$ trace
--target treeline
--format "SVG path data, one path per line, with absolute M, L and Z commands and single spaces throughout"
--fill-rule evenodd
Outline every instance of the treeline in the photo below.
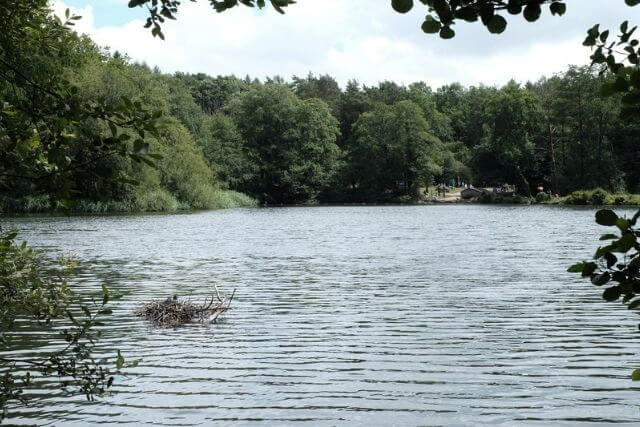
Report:
M 66 34 L 58 55 L 39 59 L 37 73 L 68 80 L 80 99 L 99 102 L 103 109 L 116 109 L 125 99 L 131 109 L 154 110 L 162 117 L 157 137 L 151 138 L 149 153 L 157 160 L 154 167 L 147 167 L 148 157 L 117 155 L 97 156 L 92 142 L 97 134 L 105 142 L 113 130 L 106 122 L 89 118 L 73 125 L 80 131 L 66 142 L 65 151 L 55 154 L 82 168 L 69 168 L 68 192 L 72 209 L 87 211 L 160 211 L 250 205 L 256 200 L 268 204 L 393 202 L 421 201 L 428 187 L 438 182 L 456 186 L 467 182 L 479 186 L 514 184 L 521 195 L 534 195 L 540 186 L 560 196 L 578 190 L 600 187 L 614 193 L 640 192 L 640 129 L 637 123 L 621 118 L 618 98 L 599 96 L 605 78 L 589 68 L 572 67 L 564 73 L 523 85 L 512 81 L 502 87 L 447 85 L 434 90 L 423 82 L 401 85 L 387 81 L 369 87 L 352 80 L 342 90 L 335 79 L 329 75 L 295 77 L 289 82 L 278 76 L 262 82 L 257 79 L 177 73 L 172 76 L 99 48 L 89 38 Z M 14 178 L 1 191 L 3 210 L 39 211 L 53 209 L 59 201 L 28 179 L 20 179 L 37 159 L 19 157 L 34 147 L 12 147 L 0 154 L 0 167 Z M 7 82 L 0 84 L 0 98 L 15 105 L 35 102 Z M 0 140 L 9 148 L 8 127 L 20 128 L 22 118 L 4 110 L 0 122 Z M 36 140 L 22 137 L 20 145 L 39 144 Z M 117 135 L 120 142 L 129 136 Z M 32 51 L 27 58 L 38 58 Z
M 211 128 L 216 119 L 204 113 L 182 80 L 131 62 L 118 53 L 112 54 L 100 48 L 87 37 L 63 30 L 60 22 L 45 12 L 38 14 L 40 34 L 32 38 L 17 25 L 18 36 L 11 40 L 12 50 L 1 51 L 11 78 L 0 79 L 0 140 L 0 211 L 36 212 L 60 209 L 89 212 L 128 211 L 174 211 L 184 209 L 206 209 L 255 205 L 257 201 L 243 194 L 232 191 L 225 181 L 217 179 L 217 172 L 203 151 Z M 141 126 L 134 122 L 136 115 L 151 115 L 161 124 L 155 129 L 152 120 L 140 120 Z M 48 43 L 33 41 L 39 37 L 54 41 Z
M 219 179 L 235 190 L 248 194 L 267 204 L 378 202 L 419 200 L 424 194 L 424 188 L 436 179 L 471 180 L 472 172 L 467 165 L 471 159 L 469 149 L 452 137 L 450 120 L 437 109 L 436 100 L 427 84 L 419 83 L 406 87 L 387 82 L 375 87 L 362 87 L 354 80 L 342 91 L 335 79 L 329 76 L 294 78 L 290 83 L 279 77 L 267 79 L 264 83 L 249 78 L 241 79 L 230 76 L 212 78 L 203 74 L 191 75 L 178 73 L 174 76 L 190 89 L 203 114 L 207 115 L 203 148 L 205 155 L 217 171 Z
M 441 182 L 449 184 L 472 183 L 479 186 L 514 184 L 521 195 L 535 194 L 539 188 L 562 195 L 578 190 L 600 187 L 614 193 L 640 192 L 640 126 L 621 117 L 619 98 L 599 96 L 605 77 L 586 67 L 572 67 L 564 73 L 522 85 L 512 81 L 500 88 L 484 86 L 466 88 L 456 83 L 433 90 L 421 81 L 406 86 L 386 81 L 370 87 L 351 80 L 343 91 L 331 75 L 295 77 L 289 83 L 277 76 L 263 83 L 246 78 L 177 74 L 173 77 L 187 86 L 206 119 L 192 119 L 194 123 L 206 122 L 203 151 L 223 182 L 266 203 L 345 202 L 382 202 L 421 200 L 428 185 Z

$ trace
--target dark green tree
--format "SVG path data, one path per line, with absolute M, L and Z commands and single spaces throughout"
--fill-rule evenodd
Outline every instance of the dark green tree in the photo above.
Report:
M 245 142 L 239 132 L 236 124 L 232 118 L 222 113 L 215 113 L 204 122 L 205 136 L 202 143 L 203 154 L 217 175 L 220 182 L 225 183 L 233 190 L 241 190 L 245 184 L 251 181 L 254 177 L 257 165 L 250 162 L 246 152 Z
M 478 178 L 483 182 L 494 185 L 505 183 L 512 183 L 516 185 L 519 193 L 527 196 L 531 194 L 530 172 L 535 166 L 534 154 L 535 150 L 534 138 L 537 133 L 540 121 L 541 109 L 537 98 L 527 90 L 522 88 L 516 83 L 512 81 L 500 90 L 489 97 L 485 106 L 485 119 L 484 136 L 479 145 L 474 148 L 475 161 L 478 172 Z
M 373 108 L 373 103 L 361 88 L 359 83 L 355 80 L 350 80 L 347 84 L 345 89 L 341 96 L 339 112 L 339 118 L 341 130 L 340 147 L 345 148 L 351 139 L 353 125 L 357 121 L 361 114 Z
M 118 157 L 153 163 L 147 136 L 157 134 L 157 120 L 162 113 L 126 98 L 116 101 L 105 98 L 85 99 L 69 71 L 88 61 L 101 61 L 101 54 L 88 39 L 80 38 L 70 30 L 77 17 L 67 13 L 67 21 L 63 22 L 51 16 L 46 0 L 4 1 L 0 7 L 0 16 L 5 17 L 0 38 L 0 94 L 3 102 L 0 106 L 0 195 L 7 196 L 23 193 L 52 195 L 63 203 L 70 199 L 75 189 L 73 174 L 81 171 L 100 172 L 100 168 L 93 168 L 94 164 L 108 158 Z M 74 158 L 74 148 L 79 141 L 84 141 L 92 147 L 82 159 Z M 99 123 L 95 127 L 86 123 Z
M 179 80 L 183 81 L 190 89 L 193 97 L 205 113 L 212 114 L 220 110 L 236 95 L 241 92 L 248 90 L 252 83 L 251 81 L 247 82 L 239 79 L 234 76 L 218 76 L 214 78 L 201 73 L 197 74 L 192 74 L 176 73 L 175 77 Z
M 405 100 L 392 105 L 378 103 L 372 111 L 363 113 L 353 127 L 354 142 L 351 151 L 347 153 L 347 160 L 351 168 L 352 196 L 356 201 L 380 201 L 419 200 L 420 190 L 432 183 L 433 177 L 442 173 L 443 155 L 444 148 L 442 143 L 433 133 L 420 107 L 411 101 Z
M 606 80 L 587 67 L 572 67 L 566 72 L 541 81 L 531 87 L 538 93 L 545 106 L 544 112 L 545 120 L 542 131 L 544 159 L 546 172 L 550 177 L 556 192 L 566 193 L 579 189 L 601 187 L 611 191 L 623 191 L 624 183 L 622 171 L 618 166 L 619 161 L 614 151 L 612 140 L 616 128 L 623 125 L 619 113 L 619 99 L 601 97 L 599 89 Z
M 339 132 L 338 121 L 332 116 L 327 104 L 317 98 L 304 101 L 299 100 L 291 90 L 284 85 L 274 84 L 268 84 L 252 89 L 240 95 L 229 108 L 237 123 L 239 131 L 246 142 L 246 151 L 249 161 L 255 165 L 255 175 L 242 187 L 246 192 L 269 204 L 290 204 L 311 201 L 324 189 L 339 166 L 340 151 L 336 143 Z
M 294 76 L 292 80 L 292 86 L 295 93 L 299 98 L 304 99 L 317 98 L 323 100 L 330 108 L 334 117 L 338 118 L 342 92 L 336 80 L 332 77 L 328 75 L 315 76 L 310 72 L 306 78 L 301 78 Z

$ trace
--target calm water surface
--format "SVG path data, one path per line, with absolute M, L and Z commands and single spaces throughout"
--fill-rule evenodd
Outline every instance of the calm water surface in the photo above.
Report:
M 125 296 L 107 323 L 103 342 L 143 361 L 125 377 L 117 377 L 116 394 L 91 405 L 78 398 L 53 397 L 24 409 L 13 409 L 10 422 L 21 424 L 80 425 L 95 424 L 158 425 L 262 424 L 357 425 L 587 424 L 640 423 L 640 388 L 627 379 L 631 369 L 640 365 L 636 318 L 619 304 L 603 303 L 597 288 L 565 272 L 568 265 L 593 254 L 601 228 L 593 224 L 593 211 L 550 207 L 420 206 L 412 207 L 332 207 L 232 210 L 179 215 L 3 218 L 2 224 L 18 226 L 28 243 L 62 254 L 73 250 L 82 262 L 78 286 L 91 291 L 106 282 Z M 192 325 L 176 329 L 156 329 L 131 314 L 142 302 L 175 294 L 196 297 L 211 294 L 213 283 L 228 292 L 237 287 L 233 309 L 221 325 Z M 32 334 L 29 352 L 37 352 L 38 336 Z

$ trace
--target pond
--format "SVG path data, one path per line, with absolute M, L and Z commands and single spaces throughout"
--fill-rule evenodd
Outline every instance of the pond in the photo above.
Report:
M 73 251 L 82 263 L 76 287 L 91 292 L 104 282 L 124 295 L 107 322 L 102 343 L 121 350 L 129 359 L 142 358 L 139 366 L 116 378 L 115 393 L 90 405 L 80 397 L 52 397 L 13 411 L 9 423 L 26 424 L 85 425 L 89 424 L 154 425 L 264 424 L 355 425 L 523 424 L 640 423 L 639 387 L 629 379 L 630 370 L 640 366 L 637 318 L 619 303 L 604 303 L 598 288 L 565 271 L 570 264 L 592 256 L 603 228 L 593 223 L 594 210 L 551 207 L 454 205 L 442 206 L 325 207 L 249 209 L 165 215 L 3 218 L 2 225 L 18 227 L 29 244 L 61 254 Z M 132 315 L 134 308 L 151 299 L 175 295 L 196 298 L 211 294 L 214 282 L 227 294 L 236 289 L 233 308 L 219 325 L 194 324 L 175 329 L 157 329 Z M 25 352 L 38 352 L 38 348 L 25 344 Z

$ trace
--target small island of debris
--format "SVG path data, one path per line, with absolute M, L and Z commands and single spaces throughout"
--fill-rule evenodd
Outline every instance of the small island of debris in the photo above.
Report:
M 204 304 L 199 304 L 195 303 L 190 300 L 182 300 L 175 296 L 162 300 L 154 300 L 142 306 L 135 310 L 136 315 L 151 321 L 157 326 L 179 326 L 196 319 L 201 322 L 216 323 L 220 316 L 230 309 L 231 303 L 235 294 L 235 288 L 230 298 L 222 297 L 219 292 L 217 286 L 214 286 L 215 290 L 215 295 L 206 299 Z

